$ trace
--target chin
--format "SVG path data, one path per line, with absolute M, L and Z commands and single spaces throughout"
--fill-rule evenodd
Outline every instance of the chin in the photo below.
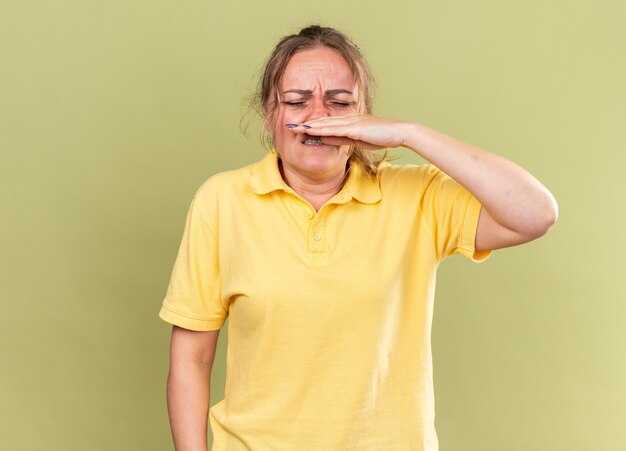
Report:
M 338 149 L 333 148 L 331 149 L 316 149 L 311 152 L 300 156 L 298 163 L 299 167 L 308 172 L 327 172 L 341 169 L 341 168 L 345 167 L 346 159 L 344 158 L 338 158 Z

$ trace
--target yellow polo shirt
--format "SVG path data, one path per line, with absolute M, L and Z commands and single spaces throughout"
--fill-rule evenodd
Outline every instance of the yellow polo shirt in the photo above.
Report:
M 467 190 L 433 166 L 381 164 L 375 179 L 353 165 L 343 189 L 317 212 L 282 181 L 274 152 L 256 164 L 210 177 L 198 190 L 190 206 L 180 248 L 160 315 L 163 320 L 191 330 L 216 330 L 229 318 L 225 397 L 210 409 L 209 418 L 214 437 L 213 451 L 254 451 L 437 450 L 431 350 L 431 325 L 437 264 L 455 252 L 475 261 L 485 260 L 491 252 L 474 252 L 474 239 L 481 205 Z

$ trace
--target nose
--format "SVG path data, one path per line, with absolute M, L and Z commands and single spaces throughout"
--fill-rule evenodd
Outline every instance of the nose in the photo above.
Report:
M 309 116 L 308 120 L 313 120 L 328 116 L 330 115 L 330 111 L 328 107 L 325 103 L 323 97 L 319 96 L 314 96 L 311 100 L 310 110 L 308 116 Z

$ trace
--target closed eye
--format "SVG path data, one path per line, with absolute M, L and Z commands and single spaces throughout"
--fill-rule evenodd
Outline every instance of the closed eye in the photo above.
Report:
M 355 103 L 354 102 L 342 101 L 331 101 L 330 104 L 335 107 L 343 108 L 351 106 Z M 299 106 L 303 105 L 307 102 L 305 101 L 284 101 L 280 102 L 282 103 L 289 106 Z

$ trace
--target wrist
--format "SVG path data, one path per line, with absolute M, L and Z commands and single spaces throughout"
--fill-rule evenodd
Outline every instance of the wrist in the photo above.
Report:
M 418 123 L 408 122 L 401 122 L 401 135 L 402 137 L 401 146 L 407 148 L 411 150 L 419 155 L 417 150 L 418 146 L 417 143 L 419 134 L 420 132 Z

